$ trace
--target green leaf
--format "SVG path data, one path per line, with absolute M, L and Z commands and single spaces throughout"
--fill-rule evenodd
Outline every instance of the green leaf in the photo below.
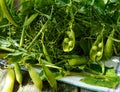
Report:
M 118 84 L 120 80 L 120 78 L 116 77 L 110 77 L 106 79 L 100 79 L 88 77 L 85 78 L 79 81 L 85 82 L 85 83 L 97 86 L 109 87 L 110 88 L 116 88 L 116 87 Z

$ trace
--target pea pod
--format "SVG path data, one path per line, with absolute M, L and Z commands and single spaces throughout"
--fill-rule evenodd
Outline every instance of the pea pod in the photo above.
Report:
M 14 63 L 14 67 L 16 78 L 17 82 L 21 85 L 19 86 L 22 86 L 22 79 L 23 81 L 22 73 L 20 67 L 18 63 Z
M 15 81 L 15 74 L 13 69 L 8 69 L 8 71 L 6 77 L 5 84 L 3 88 L 2 92 L 13 92 L 14 85 Z
M 35 69 L 29 64 L 27 64 L 26 67 L 33 82 L 36 87 L 41 91 L 42 91 L 42 81 L 39 75 Z
M 43 42 L 42 43 L 43 52 L 48 62 L 52 62 L 50 56 L 49 55 Z
M 78 66 L 79 65 L 86 64 L 88 61 L 87 57 L 83 56 L 73 55 L 71 57 L 71 54 L 69 60 L 68 58 L 68 63 L 73 66 Z
M 50 72 L 49 68 L 47 68 L 43 63 L 43 67 L 45 74 L 46 78 L 48 81 L 50 85 L 53 89 L 57 90 L 57 83 L 55 77 L 51 71 Z
M 6 4 L 6 0 L 1 0 L 0 3 L 1 8 L 6 17 L 9 21 L 9 22 L 15 26 L 18 26 L 16 22 L 14 20 L 8 9 L 7 5 Z
M 72 29 L 69 31 L 67 31 L 67 36 L 69 37 L 65 37 L 62 43 L 63 51 L 65 52 L 69 52 L 73 50 L 75 45 L 75 34 L 73 30 Z
M 113 29 L 108 38 L 105 45 L 104 51 L 104 55 L 105 59 L 110 59 L 112 57 L 113 51 L 113 45 L 114 41 L 112 39 L 114 36 L 115 30 Z
M 100 33 L 95 41 L 92 46 L 90 50 L 90 57 L 91 61 L 98 61 L 102 58 L 103 54 L 103 46 L 104 48 L 103 43 L 103 34 L 104 28 L 101 33 Z

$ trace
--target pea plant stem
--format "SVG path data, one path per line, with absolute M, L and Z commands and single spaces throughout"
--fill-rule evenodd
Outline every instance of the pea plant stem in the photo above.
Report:
M 74 16 L 72 8 L 72 6 L 71 4 L 70 11 L 71 20 L 72 24 L 74 21 Z
M 60 70 L 62 70 L 64 69 L 60 67 L 53 64 L 48 64 L 50 63 L 46 64 L 48 63 L 44 63 L 46 67 L 52 68 Z M 42 64 L 36 64 L 33 66 L 40 66 L 41 68 Z
M 42 27 L 38 33 L 33 39 L 26 49 L 29 50 L 29 49 L 33 44 L 40 35 L 47 27 L 47 25 L 49 21 L 49 18 L 48 20 Z
M 62 70 L 62 68 L 54 65 L 46 64 L 45 66 L 52 68 L 59 69 L 57 70 Z
M 16 50 L 5 47 L 0 47 L 0 50 L 2 50 L 10 52 L 14 52 Z
M 22 47 L 24 42 L 25 29 L 27 27 L 23 25 L 23 27 L 21 35 L 20 43 L 20 47 Z M 29 16 L 26 16 L 24 24 L 25 24 L 28 17 Z

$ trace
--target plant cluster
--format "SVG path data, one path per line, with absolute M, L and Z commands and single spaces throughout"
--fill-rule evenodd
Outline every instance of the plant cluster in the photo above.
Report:
M 119 84 L 118 80 L 120 79 L 115 73 L 114 68 L 109 68 L 104 65 L 105 61 L 110 59 L 113 56 L 120 56 L 120 40 L 119 33 L 120 27 L 120 0 L 1 0 L 0 3 L 0 58 L 8 60 L 4 65 L 12 64 L 14 67 L 8 67 L 8 76 L 12 76 L 12 78 L 15 78 L 22 87 L 22 71 L 21 67 L 23 67 L 28 71 L 31 78 L 36 87 L 41 91 L 43 87 L 43 81 L 47 80 L 50 85 L 53 89 L 57 90 L 57 83 L 56 79 L 58 79 L 64 76 L 75 75 L 85 76 L 87 78 L 80 81 L 86 82 L 91 84 L 114 88 Z M 92 83 L 96 81 L 99 81 L 102 80 L 101 84 Z M 87 77 L 92 77 L 90 78 L 95 81 L 89 82 Z M 13 87 L 7 88 L 9 86 L 5 86 L 5 89 L 9 89 L 13 90 Z M 40 73 L 35 70 L 35 66 L 41 71 Z M 13 83 L 14 87 L 14 81 L 10 81 Z M 111 83 L 111 85 L 107 85 L 107 84 Z M 104 83 L 105 85 L 100 85 Z

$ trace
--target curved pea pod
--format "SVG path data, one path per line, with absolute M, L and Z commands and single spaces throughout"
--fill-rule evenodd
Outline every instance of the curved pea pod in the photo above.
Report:
M 105 59 L 110 59 L 112 57 L 113 51 L 113 47 L 114 41 L 112 39 L 114 36 L 115 30 L 113 29 L 106 42 L 104 50 L 104 55 Z
M 68 63 L 73 66 L 76 66 L 86 64 L 88 62 L 88 58 L 84 56 L 73 55 L 69 57 L 71 58 L 68 59 Z
M 90 57 L 91 61 L 98 61 L 102 58 L 103 54 L 103 46 L 104 48 L 103 41 L 103 29 L 100 35 L 98 35 L 98 36 L 94 43 L 93 44 L 90 50 Z
M 50 68 L 48 68 L 44 65 L 41 66 L 43 67 L 46 78 L 50 85 L 53 89 L 57 90 L 57 82 L 54 75 L 53 74 L 49 69 Z
M 5 84 L 2 91 L 0 92 L 13 92 L 14 85 L 15 81 L 15 74 L 13 69 L 8 69 L 8 71 L 6 77 Z
M 0 3 L 1 8 L 2 10 L 9 22 L 15 26 L 19 26 L 17 24 L 10 13 L 8 8 L 6 4 L 6 0 L 1 0 Z
M 67 36 L 69 37 L 65 37 L 62 43 L 63 51 L 65 52 L 69 52 L 73 50 L 75 46 L 75 34 L 73 30 L 72 29 L 69 31 L 67 31 Z
M 22 73 L 20 67 L 18 63 L 14 63 L 14 67 L 16 78 L 17 81 L 20 85 L 21 87 L 22 85 L 23 78 Z
M 33 14 L 25 21 L 24 26 L 27 26 L 31 24 L 29 23 L 33 23 L 32 22 L 38 15 L 38 13 L 35 13 Z
M 44 44 L 43 42 L 42 44 L 43 52 L 47 60 L 47 61 L 51 63 L 52 62 L 50 57 Z
M 41 78 L 40 77 L 36 70 L 29 64 L 27 64 L 26 67 L 33 82 L 36 87 L 41 91 L 42 91 L 42 87 L 43 87 Z

